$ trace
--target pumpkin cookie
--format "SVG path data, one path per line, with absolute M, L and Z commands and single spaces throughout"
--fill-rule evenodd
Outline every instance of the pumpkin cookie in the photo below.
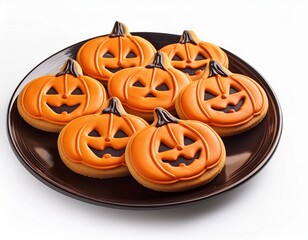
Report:
M 247 76 L 232 73 L 226 70 L 214 61 L 210 61 L 207 67 L 208 76 L 193 82 L 186 87 L 179 95 L 176 101 L 176 110 L 179 116 L 183 119 L 193 119 L 201 121 L 210 125 L 221 136 L 235 135 L 248 130 L 257 125 L 266 115 L 268 108 L 268 100 L 265 92 L 257 82 Z
M 124 69 L 114 74 L 110 79 L 108 83 L 108 91 L 110 96 L 114 96 L 119 98 L 127 112 L 141 117 L 149 121 L 153 121 L 153 110 L 157 107 L 162 107 L 175 113 L 175 100 L 178 94 L 185 86 L 191 82 L 188 76 L 182 72 L 172 67 L 168 58 L 164 53 L 158 52 L 152 57 L 152 63 L 142 67 L 136 67 Z
M 130 34 L 126 26 L 120 22 L 116 22 L 110 34 L 105 36 L 95 38 L 85 43 L 79 50 L 77 56 L 77 60 L 80 64 L 85 74 L 102 81 L 103 84 L 107 84 L 109 78 L 116 72 L 124 68 L 146 65 L 156 51 L 153 45 L 145 39 L 138 36 L 134 36 Z
M 132 136 L 127 145 L 125 155 L 128 168 L 133 177 L 140 183 L 146 187 L 154 190 L 168 192 L 182 191 L 190 189 L 206 184 L 216 177 L 224 167 L 226 155 L 224 145 L 222 141 L 215 131 L 207 125 L 199 121 L 187 120 L 180 120 L 174 117 L 168 112 L 161 108 L 155 108 L 155 121 L 149 126 L 141 130 Z
M 120 102 L 117 98 L 110 98 L 107 102 L 101 114 L 88 115 L 76 119 L 70 122 L 60 133 L 58 140 L 58 148 L 60 156 L 64 163 L 73 171 L 82 175 L 97 178 L 109 178 L 130 175 L 125 162 L 124 153 L 128 139 L 134 133 L 148 125 L 143 119 L 126 113 L 123 108 Z
M 171 64 L 176 68 L 190 75 L 191 80 L 197 80 L 201 78 L 204 70 L 206 66 L 210 60 L 216 60 L 225 67 L 228 68 L 228 58 L 226 54 L 222 49 L 215 45 L 207 42 L 201 41 L 193 31 L 189 30 L 189 31 L 185 30 L 180 38 L 179 43 L 171 44 L 164 47 L 159 51 L 165 52 L 171 60 Z
M 83 76 L 82 71 L 79 65 L 75 60 L 69 59 L 64 65 L 63 69 L 55 75 L 46 75 L 33 80 L 26 85 L 18 96 L 18 110 L 23 119 L 31 125 L 42 130 L 52 132 L 58 132 L 69 122 L 74 119 L 83 115 L 92 114 L 101 111 L 103 105 L 107 98 L 106 89 L 96 80 L 87 76 Z

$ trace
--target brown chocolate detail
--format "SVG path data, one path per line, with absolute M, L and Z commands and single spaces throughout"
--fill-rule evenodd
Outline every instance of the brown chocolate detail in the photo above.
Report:
M 199 150 L 193 157 L 189 159 L 181 155 L 174 161 L 175 160 L 170 161 L 172 160 L 163 160 L 165 159 L 161 160 L 165 163 L 167 163 L 174 167 L 179 167 L 180 164 L 185 164 L 187 166 L 191 164 L 197 159 L 198 159 L 200 155 L 201 149 L 199 149 Z
M 163 57 L 162 53 L 158 51 L 155 55 L 153 62 L 150 64 L 146 65 L 146 68 L 159 68 L 165 70 L 166 70 L 165 65 L 164 67 L 163 60 L 164 60 Z
M 76 77 L 80 76 L 77 71 L 74 60 L 72 59 L 68 59 L 64 68 L 63 71 L 59 72 L 56 76 L 56 77 L 67 74 L 70 74 Z
M 64 104 L 58 107 L 53 106 L 47 103 L 48 107 L 54 112 L 58 114 L 61 114 L 63 112 L 67 112 L 69 114 L 75 110 L 80 104 L 72 105 L 74 106 L 69 106 L 66 104 Z
M 179 121 L 179 119 L 178 119 L 173 116 L 166 110 L 162 108 L 156 108 L 155 111 L 157 118 L 157 120 L 156 127 L 160 127 L 166 124 L 171 123 L 178 123 Z
M 111 98 L 109 102 L 109 104 L 106 108 L 102 110 L 102 114 L 106 113 L 108 114 L 113 113 L 111 114 L 115 114 L 121 117 L 122 115 L 122 114 L 119 109 L 119 104 L 117 99 L 115 98 Z
M 109 33 L 109 37 L 118 37 L 122 36 L 122 37 L 126 35 L 126 34 L 123 24 L 117 21 L 116 21 L 112 30 L 110 34 Z
M 189 32 L 190 31 L 184 30 L 179 42 L 180 43 L 182 44 L 187 43 L 191 43 L 195 45 L 197 45 L 197 44 Z
M 209 73 L 208 77 L 211 77 L 219 75 L 221 76 L 228 77 L 228 75 L 223 69 L 218 62 L 217 62 L 213 60 L 211 60 L 209 64 Z
M 244 103 L 244 99 L 241 99 L 236 105 L 228 104 L 225 108 L 221 109 L 212 107 L 212 109 L 216 110 L 217 111 L 221 111 L 225 113 L 235 112 L 239 111 L 239 110 L 243 104 Z
M 111 147 L 106 147 L 105 149 L 101 150 L 96 149 L 89 146 L 88 146 L 93 153 L 99 158 L 102 158 L 105 154 L 109 154 L 113 157 L 119 157 L 123 155 L 125 151 L 125 148 L 119 149 L 115 149 Z

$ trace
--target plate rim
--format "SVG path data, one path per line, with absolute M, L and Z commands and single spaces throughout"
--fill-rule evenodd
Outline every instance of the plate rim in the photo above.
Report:
M 283 129 L 283 116 L 282 109 L 276 94 L 268 81 L 254 68 L 248 63 L 233 53 L 221 47 L 229 55 L 231 55 L 253 72 L 261 77 L 262 81 L 267 85 L 267 90 L 271 93 L 275 111 L 278 121 L 275 135 L 272 140 L 269 148 L 267 148 L 267 153 L 263 156 L 263 160 L 247 175 L 222 189 L 219 189 L 207 195 L 196 198 L 168 203 L 151 203 L 149 204 L 117 202 L 110 202 L 96 200 L 86 196 L 74 193 L 68 188 L 47 177 L 46 174 L 39 174 L 34 167 L 29 164 L 29 161 L 17 147 L 13 137 L 12 127 L 10 123 L 10 117 L 12 108 L 17 96 L 20 87 L 28 76 L 46 61 L 58 54 L 77 45 L 79 45 L 97 37 L 106 36 L 107 34 L 97 36 L 75 43 L 56 52 L 43 60 L 30 70 L 16 86 L 10 98 L 6 113 L 6 125 L 7 135 L 11 147 L 16 157 L 27 170 L 36 178 L 51 188 L 67 196 L 89 203 L 101 206 L 116 207 L 114 208 L 153 209 L 178 206 L 184 204 L 186 205 L 205 200 L 229 191 L 240 186 L 256 175 L 270 160 L 277 149 L 280 141 Z M 141 35 L 145 34 L 152 35 L 163 35 L 179 39 L 180 35 L 174 34 L 155 32 L 131 32 L 132 35 Z

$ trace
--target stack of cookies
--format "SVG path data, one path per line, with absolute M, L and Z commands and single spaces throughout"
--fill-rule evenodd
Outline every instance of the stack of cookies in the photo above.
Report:
M 171 192 L 188 190 L 208 183 L 218 175 L 225 165 L 226 151 L 221 137 L 239 134 L 256 126 L 266 115 L 268 108 L 268 100 L 264 90 L 257 82 L 247 76 L 230 72 L 228 68 L 229 62 L 226 53 L 216 45 L 200 40 L 193 31 L 184 31 L 178 43 L 171 44 L 156 50 L 150 42 L 138 36 L 131 35 L 124 23 L 116 22 L 110 34 L 89 40 L 79 49 L 76 59 L 68 59 L 56 75 L 45 75 L 33 80 L 26 85 L 18 96 L 18 110 L 23 119 L 34 127 L 44 131 L 59 133 L 58 148 L 60 156 L 67 167 L 78 174 L 96 178 L 113 178 L 131 175 L 143 186 L 158 191 Z

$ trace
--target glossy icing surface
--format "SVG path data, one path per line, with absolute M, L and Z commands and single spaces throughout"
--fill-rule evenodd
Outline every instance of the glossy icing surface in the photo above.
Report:
M 86 74 L 102 81 L 106 83 L 113 74 L 118 71 L 125 68 L 137 66 L 142 66 L 146 64 L 156 51 L 150 42 L 138 36 L 134 36 L 130 34 L 126 26 L 120 22 L 116 22 L 110 34 L 105 36 L 95 38 L 85 43 L 78 52 L 77 59 Z
M 240 125 L 249 121 L 255 116 L 259 115 L 267 105 L 267 97 L 264 91 L 255 81 L 248 77 L 240 74 L 234 74 L 226 71 L 214 61 L 211 61 L 208 66 L 209 76 L 193 82 L 182 91 L 177 100 L 177 110 L 183 118 L 199 120 L 213 126 L 230 127 Z
M 151 182 L 162 184 L 168 184 L 180 181 L 190 180 L 196 178 L 204 173 L 218 164 L 224 154 L 225 149 L 223 143 L 218 135 L 210 128 L 206 125 L 198 121 L 175 119 L 172 115 L 162 108 L 155 108 L 155 120 L 151 125 L 145 128 L 134 135 L 127 145 L 130 161 L 135 171 L 143 178 Z M 143 146 L 141 150 L 139 146 Z
M 173 68 L 167 56 L 164 53 L 158 52 L 152 58 L 152 62 L 144 67 L 127 68 L 118 72 L 111 77 L 108 84 L 108 88 L 110 96 L 114 96 L 119 98 L 123 105 L 138 112 L 143 112 L 152 113 L 155 107 L 163 107 L 169 110 L 174 109 L 175 100 L 178 94 L 185 86 L 191 82 L 189 78 L 182 72 Z
M 63 69 L 56 75 L 46 75 L 33 80 L 26 85 L 19 96 L 23 111 L 33 119 L 43 120 L 55 124 L 64 125 L 77 117 L 87 114 L 91 114 L 99 112 L 107 98 L 106 92 L 103 86 L 98 82 L 96 80 L 82 74 L 80 67 L 76 61 L 69 59 L 64 65 Z
M 223 66 L 228 67 L 229 63 L 228 58 L 224 51 L 217 46 L 213 44 L 207 42 L 201 41 L 193 31 L 189 31 L 185 30 L 182 35 L 178 43 L 171 44 L 164 47 L 159 51 L 165 52 L 171 60 L 171 64 L 176 68 L 190 75 L 193 80 L 199 79 L 201 75 L 209 61 L 210 60 L 215 60 L 221 63 Z
M 138 117 L 126 113 L 122 107 L 118 99 L 114 98 L 110 98 L 107 102 L 101 114 L 88 115 L 78 118 L 66 125 L 66 127 L 61 131 L 58 142 L 58 145 L 62 152 L 70 161 L 83 164 L 90 167 L 100 169 L 112 169 L 121 166 L 126 166 L 124 155 L 124 153 L 128 139 L 132 134 L 148 125 L 145 121 Z

